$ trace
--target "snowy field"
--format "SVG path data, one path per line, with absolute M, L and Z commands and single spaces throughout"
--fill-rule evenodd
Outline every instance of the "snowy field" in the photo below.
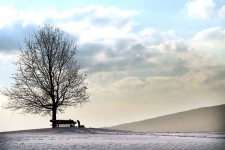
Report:
M 62 127 L 64 128 L 48 129 L 42 129 L 21 131 L 9 132 L 4 132 L 0 133 L 0 149 L 2 150 L 6 149 L 13 150 L 20 149 L 18 150 L 37 149 L 45 150 L 54 149 L 96 149 L 94 150 L 102 149 L 106 150 L 113 149 L 142 149 L 179 150 L 185 149 L 186 150 L 198 149 L 199 150 L 225 150 L 225 132 L 217 132 L 195 133 L 164 133 L 142 132 L 136 132 L 113 130 L 105 129 L 87 128 L 83 129 L 79 128 L 74 128 Z

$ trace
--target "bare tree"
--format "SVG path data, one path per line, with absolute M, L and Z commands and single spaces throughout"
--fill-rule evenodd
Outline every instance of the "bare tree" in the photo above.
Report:
M 47 25 L 35 32 L 33 36 L 28 39 L 25 39 L 25 43 L 26 47 L 24 51 L 20 46 L 21 53 L 18 60 L 15 64 L 18 68 L 17 73 L 13 74 L 13 78 L 15 82 L 10 89 L 6 88 L 1 93 L 9 98 L 8 102 L 3 105 L 3 107 L 14 111 L 17 110 L 22 110 L 23 113 L 27 113 L 45 115 L 52 115 L 52 119 L 56 121 L 56 116 L 57 112 L 64 112 L 65 108 L 69 106 L 74 106 L 81 105 L 89 101 L 89 95 L 86 91 L 87 89 L 87 85 L 84 81 L 86 77 L 86 72 L 81 72 L 80 67 L 76 65 L 75 56 L 77 52 L 76 45 L 72 41 L 68 41 L 68 38 L 63 36 L 63 32 L 58 29 L 58 28 Z M 51 127 L 55 128 L 55 123 L 53 122 Z

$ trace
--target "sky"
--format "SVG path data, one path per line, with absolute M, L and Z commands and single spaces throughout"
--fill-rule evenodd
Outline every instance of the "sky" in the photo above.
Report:
M 0 0 L 0 90 L 10 86 L 14 81 L 11 77 L 17 68 L 12 63 L 18 59 L 19 53 L 19 44 L 24 47 L 24 40 L 46 24 L 58 27 L 76 43 L 79 53 L 75 56 L 82 70 L 86 70 L 88 74 L 86 81 L 89 87 L 88 91 L 91 95 L 90 102 L 80 107 L 70 107 L 62 114 L 58 114 L 57 118 L 79 120 L 88 127 L 104 127 L 147 119 L 178 112 L 197 108 L 225 104 L 225 0 L 166 0 L 162 1 L 154 0 L 116 0 L 112 1 L 98 0 L 70 0 L 58 1 L 52 0 L 46 1 L 10 0 L 6 1 Z M 14 112 L 0 108 L 0 131 L 7 131 L 40 128 L 49 128 L 51 116 L 42 117 L 38 115 L 22 114 L 18 111 Z M 0 95 L 0 106 L 7 101 L 7 97 Z

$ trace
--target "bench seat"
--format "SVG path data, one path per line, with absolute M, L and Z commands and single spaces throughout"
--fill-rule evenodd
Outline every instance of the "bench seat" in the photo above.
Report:
M 68 120 L 50 120 L 50 122 L 55 122 L 56 126 L 59 127 L 59 124 L 70 124 L 70 127 L 74 127 L 76 123 L 76 122 L 70 119 Z

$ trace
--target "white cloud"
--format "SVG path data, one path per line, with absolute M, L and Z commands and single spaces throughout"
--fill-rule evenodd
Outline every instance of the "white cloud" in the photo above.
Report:
M 152 28 L 145 28 L 144 30 L 140 31 L 140 32 L 137 36 L 136 38 L 138 38 L 140 42 L 144 42 L 147 45 L 154 45 L 164 42 L 171 40 L 178 40 L 179 38 L 179 37 L 174 30 L 162 31 Z
M 7 6 L 1 6 L 0 9 L 0 19 L 1 17 L 0 22 L 0 28 L 4 27 L 6 25 L 11 25 L 13 21 L 15 21 L 17 18 L 18 11 L 12 8 L 14 7 L 11 5 Z
M 1 28 L 11 25 L 14 23 L 21 23 L 21 26 L 25 27 L 30 24 L 43 25 L 46 23 L 55 25 L 60 28 L 71 34 L 80 35 L 81 38 L 79 39 L 81 43 L 90 42 L 95 42 L 95 41 L 99 42 L 104 40 L 109 42 L 114 38 L 127 36 L 132 28 L 136 23 L 131 18 L 140 12 L 130 10 L 126 11 L 120 10 L 119 8 L 113 7 L 105 8 L 101 6 L 88 6 L 84 8 L 75 8 L 59 13 L 57 10 L 44 8 L 39 10 L 32 8 L 29 11 L 15 10 L 12 5 L 9 6 L 0 6 L 0 12 L 1 16 L 0 27 Z M 3 16 L 7 13 L 7 17 Z
M 107 42 L 111 41 L 110 39 L 118 38 L 119 37 L 121 38 L 128 35 L 133 26 L 136 24 L 131 18 L 139 12 L 135 11 L 123 11 L 115 7 L 103 8 L 105 7 L 99 6 L 89 6 L 82 9 L 75 8 L 73 9 L 62 13 L 61 18 L 57 21 L 56 25 L 60 27 L 69 33 L 75 34 L 79 34 L 81 38 L 80 37 L 80 41 L 81 43 L 90 42 Z M 74 18 L 70 20 L 65 22 L 65 18 L 68 18 L 68 16 L 70 16 Z
M 9 63 L 10 61 L 10 63 L 17 60 L 18 56 L 19 56 L 18 52 L 14 53 L 6 53 L 0 52 L 0 61 L 2 61 L 4 63 Z
M 186 44 L 185 41 L 181 39 L 177 40 L 170 40 L 160 44 L 160 46 L 159 46 L 162 52 L 163 50 L 163 52 L 170 51 L 185 52 L 188 50 L 187 42 Z
M 161 33 L 161 35 L 164 41 L 172 40 L 176 40 L 179 39 L 179 38 L 175 31 L 173 30 L 168 30 L 170 31 L 165 31 Z
M 206 48 L 210 49 L 210 44 L 212 48 L 216 42 L 218 47 L 224 47 L 224 29 L 221 27 L 211 28 L 197 33 L 191 42 L 191 44 L 179 38 L 174 30 L 165 31 L 161 31 L 151 28 L 147 28 L 135 34 L 130 31 L 136 23 L 131 18 L 139 12 L 135 11 L 124 11 L 115 7 L 105 8 L 101 6 L 89 6 L 84 8 L 74 8 L 60 13 L 53 9 L 51 10 L 44 9 L 40 10 L 30 9 L 29 13 L 16 10 L 17 21 L 22 21 L 20 25 L 28 27 L 33 23 L 37 24 L 39 23 L 43 24 L 48 22 L 53 23 L 60 27 L 72 35 L 76 35 L 80 37 L 78 42 L 80 54 L 78 54 L 78 61 L 84 68 L 89 70 L 90 73 L 107 72 L 121 72 L 123 75 L 127 73 L 128 75 L 137 76 L 135 72 L 140 71 L 142 76 L 146 77 L 148 73 L 154 76 L 184 76 L 189 70 L 186 61 L 187 57 L 191 57 L 191 53 L 187 55 L 193 47 L 196 49 L 202 49 L 204 43 L 208 44 Z M 194 8 L 195 5 L 203 3 L 201 1 L 189 1 L 190 8 Z M 207 1 L 206 5 L 211 4 L 211 1 Z M 14 9 L 11 5 L 10 9 Z
M 224 19 L 225 19 L 225 5 L 220 8 L 222 9 L 219 9 L 218 14 L 219 18 Z
M 32 24 L 43 25 L 44 21 L 48 18 L 53 18 L 58 16 L 58 12 L 57 11 L 53 9 L 51 10 L 47 9 L 43 9 L 37 10 L 33 8 L 31 8 L 27 11 L 19 10 L 13 8 L 13 5 L 8 5 L 10 6 L 1 6 L 0 9 L 0 18 L 1 16 L 0 24 L 0 28 L 11 25 L 16 22 L 21 22 L 23 27 L 26 27 L 29 23 Z M 7 16 L 5 15 L 6 13 L 7 15 Z
M 224 57 L 225 51 L 224 52 L 225 42 L 225 30 L 223 27 L 219 26 L 217 27 L 215 27 L 203 30 L 199 32 L 192 38 L 190 42 L 195 50 L 203 52 L 206 54 L 208 54 L 217 58 L 220 58 L 225 59 L 225 55 Z
M 130 103 L 129 107 L 141 112 L 143 107 L 152 108 L 151 105 L 157 105 L 158 107 L 159 102 L 168 107 L 172 102 L 174 106 L 178 102 L 180 106 L 191 105 L 199 106 L 220 104 L 224 102 L 222 89 L 225 89 L 225 78 L 222 78 L 224 62 L 220 60 L 215 60 L 208 56 L 197 51 L 199 47 L 197 47 L 191 42 L 184 41 L 183 39 L 165 41 L 156 45 L 144 45 L 145 40 L 141 41 L 140 39 L 135 42 L 128 44 L 126 50 L 121 53 L 117 53 L 109 63 L 101 62 L 90 68 L 96 70 L 96 72 L 91 72 L 90 79 L 93 88 L 91 88 L 92 92 L 101 95 L 103 99 L 109 97 L 111 100 L 120 101 L 121 104 L 125 104 Z M 217 27 L 204 30 L 196 34 L 192 39 L 200 43 L 214 40 L 218 42 L 223 40 L 224 29 L 221 27 Z M 140 33 L 141 36 L 155 35 L 155 30 L 147 29 Z M 122 114 L 126 106 L 121 106 L 118 111 Z M 109 61 L 109 56 L 105 50 L 104 57 Z M 123 58 L 121 62 L 115 59 L 119 57 Z M 148 117 L 148 115 L 142 114 L 144 116 Z M 100 57 L 103 53 L 99 53 Z M 138 106 L 134 105 L 138 102 Z
M 225 29 L 222 28 L 224 27 L 219 26 L 217 27 L 215 27 L 203 30 L 199 32 L 195 35 L 193 39 L 199 41 L 209 42 L 212 41 L 224 41 L 225 37 Z
M 146 44 L 152 44 L 158 42 L 159 38 L 157 37 L 159 37 L 158 33 L 155 29 L 151 28 L 147 28 L 145 29 L 140 32 L 140 36 L 142 36 L 139 38 L 142 38 Z
M 186 4 L 188 12 L 188 16 L 192 18 L 198 18 L 205 19 L 210 17 L 214 15 L 215 14 L 215 10 L 216 6 L 214 2 L 212 1 L 214 0 L 194 0 L 190 1 Z

